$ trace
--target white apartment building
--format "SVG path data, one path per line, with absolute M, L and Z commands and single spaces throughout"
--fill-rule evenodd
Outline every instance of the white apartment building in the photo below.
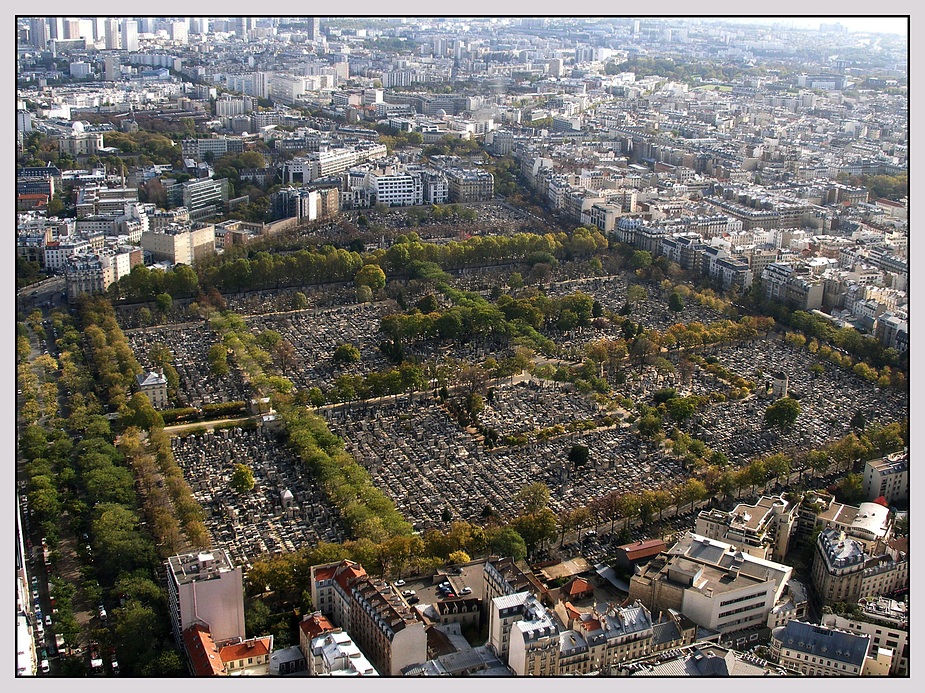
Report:
M 759 558 L 778 561 L 783 561 L 789 549 L 789 543 L 796 526 L 797 516 L 797 505 L 787 502 L 782 496 L 770 497 L 764 496 L 754 504 L 740 503 L 731 512 L 725 512 L 715 509 L 701 511 L 696 521 L 695 532 L 700 535 L 732 544 L 737 548 Z
M 311 676 L 380 676 L 366 657 L 352 640 L 348 634 L 339 630 L 322 635 L 312 640 L 310 645 L 311 659 L 309 663 L 309 672 Z
M 889 504 L 897 500 L 907 500 L 909 496 L 909 459 L 908 448 L 901 452 L 894 453 L 880 459 L 868 461 L 865 465 L 863 485 L 865 496 L 871 502 L 882 495 Z
M 64 271 L 66 265 L 69 259 L 79 254 L 83 254 L 89 252 L 90 248 L 89 242 L 83 239 L 71 239 L 60 241 L 52 241 L 46 242 L 44 249 L 44 265 L 46 269 L 56 272 Z
M 393 172 L 390 167 L 383 171 L 368 172 L 365 185 L 375 196 L 376 203 L 391 206 L 407 206 L 423 204 L 423 182 L 420 176 L 405 172 Z
M 506 661 L 517 676 L 552 676 L 558 672 L 559 649 L 559 627 L 554 615 L 543 606 L 531 593 L 524 603 L 522 617 L 511 624 L 508 655 Z

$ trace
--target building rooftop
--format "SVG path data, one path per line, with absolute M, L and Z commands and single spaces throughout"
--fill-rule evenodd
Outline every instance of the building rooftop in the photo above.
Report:
M 219 652 L 222 662 L 237 661 L 242 659 L 269 655 L 272 649 L 273 636 L 263 636 L 254 638 L 238 643 L 230 644 L 220 648 Z
M 772 637 L 780 642 L 783 647 L 822 658 L 834 660 L 862 668 L 871 644 L 871 638 L 866 635 L 850 633 L 832 628 L 791 620 L 786 625 L 774 629 Z
M 155 371 L 151 371 L 137 375 L 136 376 L 136 381 L 139 388 L 145 387 L 166 386 L 167 384 L 167 379 L 163 374 Z
M 781 668 L 716 645 L 708 645 L 701 643 L 652 658 L 629 666 L 630 676 L 685 677 L 733 677 L 782 676 L 787 673 Z
M 225 671 L 224 664 L 210 632 L 207 627 L 199 624 L 194 624 L 183 632 L 184 645 L 195 676 L 199 677 L 224 675 Z
M 232 565 L 229 555 L 222 549 L 212 549 L 211 551 L 194 554 L 184 554 L 173 556 L 168 559 L 168 565 L 169 569 L 179 584 L 186 584 L 191 582 L 211 579 L 219 577 L 221 573 L 230 572 L 236 567 Z

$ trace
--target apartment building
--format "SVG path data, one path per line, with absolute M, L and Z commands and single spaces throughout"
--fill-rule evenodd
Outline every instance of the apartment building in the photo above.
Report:
M 200 178 L 182 183 L 182 205 L 188 210 L 191 220 L 197 220 L 207 218 L 225 211 L 229 197 L 229 185 L 227 179 Z
M 483 601 L 488 604 L 496 597 L 515 594 L 527 591 L 542 595 L 545 591 L 528 566 L 524 561 L 516 562 L 510 557 L 500 558 L 492 555 L 486 562 L 483 568 Z
M 863 484 L 865 497 L 871 502 L 882 496 L 890 505 L 896 501 L 909 499 L 909 457 L 908 448 L 903 451 L 891 454 L 879 459 L 866 462 L 864 471 Z
M 871 551 L 864 544 L 841 530 L 831 528 L 822 531 L 816 541 L 812 572 L 813 585 L 818 599 L 825 604 L 840 602 L 853 603 L 864 597 L 877 597 L 908 586 L 909 576 L 908 544 L 905 540 L 888 543 L 882 551 Z
M 810 676 L 836 677 L 874 675 L 882 672 L 877 653 L 873 653 L 873 662 L 868 663 L 872 650 L 871 640 L 867 635 L 850 633 L 836 629 L 797 621 L 791 621 L 785 625 L 773 630 L 770 645 L 772 659 L 784 666 Z M 890 660 L 886 665 L 888 669 L 892 659 L 892 653 L 881 653 L 880 657 Z
M 181 650 L 185 650 L 183 633 L 192 626 L 206 626 L 215 643 L 238 642 L 245 640 L 245 633 L 242 571 L 240 566 L 234 566 L 226 551 L 221 548 L 194 554 L 184 554 L 173 556 L 166 562 L 168 603 L 174 636 Z
M 379 580 L 371 580 L 359 564 L 346 560 L 335 563 L 311 567 L 311 588 L 313 602 L 325 615 L 329 615 L 333 624 L 346 630 L 366 655 L 373 666 L 382 675 L 399 676 L 404 668 L 427 661 L 427 638 L 424 624 L 395 588 Z
M 70 259 L 77 255 L 87 254 L 90 250 L 90 244 L 87 240 L 79 238 L 54 241 L 47 241 L 44 246 L 44 257 L 43 261 L 45 269 L 55 272 L 64 271 Z
M 335 628 L 328 618 L 323 615 L 321 611 L 316 611 L 311 614 L 303 616 L 302 620 L 299 624 L 299 648 L 306 662 L 310 662 L 312 657 L 312 642 L 320 636 L 335 630 Z
M 295 188 L 290 186 L 270 195 L 271 208 L 275 219 L 295 217 L 299 222 L 330 218 L 336 215 L 339 210 L 340 197 L 337 188 L 323 188 L 314 190 L 306 188 Z
M 821 625 L 852 633 L 866 635 L 871 639 L 873 646 L 879 649 L 890 649 L 893 653 L 892 664 L 890 668 L 890 676 L 907 676 L 909 672 L 909 650 L 908 611 L 907 604 L 883 597 L 861 599 L 858 603 L 861 613 L 857 618 L 849 614 L 842 615 L 833 613 L 822 614 Z
M 580 675 L 600 671 L 608 672 L 620 663 L 646 656 L 652 652 L 655 634 L 651 613 L 643 606 L 637 602 L 628 606 L 609 605 L 602 613 L 596 608 L 567 619 L 564 623 L 569 628 L 560 634 L 560 653 L 556 675 Z M 681 645 L 684 638 L 678 638 L 676 644 Z
M 423 182 L 420 176 L 407 172 L 395 172 L 389 167 L 383 171 L 375 171 L 367 173 L 365 185 L 375 197 L 376 203 L 391 206 L 407 206 L 423 204 Z
M 132 267 L 143 262 L 141 252 L 128 248 L 119 249 L 109 248 L 94 250 L 91 242 L 91 250 L 70 256 L 65 263 L 64 268 L 68 301 L 73 303 L 79 295 L 105 292 L 111 284 L 130 273 Z
M 427 661 L 427 639 L 424 623 L 417 618 L 415 610 L 408 605 L 394 586 L 365 577 L 356 581 L 352 587 L 349 632 L 366 654 L 376 669 L 383 675 L 398 676 L 409 666 Z
M 379 676 L 379 674 L 360 649 L 352 640 L 350 635 L 338 629 L 312 639 L 307 657 L 309 676 Z
M 141 247 L 158 260 L 164 260 L 174 264 L 180 263 L 192 266 L 200 258 L 215 253 L 215 226 L 207 225 L 194 229 L 187 226 L 177 224 L 142 233 L 141 238 Z
M 728 543 L 749 554 L 763 559 L 782 562 L 788 552 L 791 538 L 795 530 L 797 518 L 797 505 L 787 501 L 781 496 L 770 497 L 764 496 L 754 504 L 740 503 L 733 510 L 726 512 L 716 509 L 710 509 L 699 512 L 694 531 L 700 535 Z
M 235 137 L 218 137 L 214 138 L 206 138 L 186 139 L 181 141 L 181 149 L 183 157 L 201 161 L 208 154 L 217 159 L 229 153 L 242 153 L 245 148 L 243 138 Z
M 558 670 L 559 646 L 559 626 L 552 613 L 543 606 L 533 594 L 527 592 L 496 598 L 492 603 L 489 630 L 489 642 L 499 658 L 507 662 L 517 676 L 555 676 Z
M 494 179 L 492 174 L 486 171 L 478 170 L 469 170 L 457 168 L 447 168 L 442 171 L 446 176 L 448 184 L 449 195 L 450 201 L 461 203 L 491 200 L 494 196 Z

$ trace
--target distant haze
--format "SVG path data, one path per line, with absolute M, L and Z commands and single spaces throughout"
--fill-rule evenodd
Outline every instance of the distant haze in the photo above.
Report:
M 884 33 L 900 35 L 908 35 L 908 23 L 906 17 L 762 17 L 754 16 L 752 17 L 725 17 L 721 20 L 730 22 L 767 25 L 772 24 L 781 24 L 799 28 L 818 29 L 821 24 L 840 24 L 848 29 L 852 33 Z

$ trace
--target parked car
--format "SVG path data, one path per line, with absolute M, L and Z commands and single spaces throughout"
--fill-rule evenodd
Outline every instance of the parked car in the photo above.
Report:
M 413 605 L 418 603 L 420 602 L 420 598 L 416 596 L 411 596 L 407 601 L 409 605 Z
M 47 627 L 51 627 L 52 625 L 52 618 L 50 614 L 46 614 L 48 615 L 45 615 L 45 626 Z
M 50 667 L 47 658 L 43 658 L 40 663 L 40 667 L 43 674 L 46 674 L 50 672 Z
M 104 605 L 101 604 L 98 606 L 98 610 L 100 619 L 105 621 L 107 618 L 107 613 L 105 609 Z
M 398 579 L 400 580 L 396 580 L 393 584 L 396 586 L 402 586 L 406 584 L 406 582 L 402 579 Z
M 462 589 L 460 593 L 465 595 L 470 594 L 471 594 L 472 591 L 471 587 L 467 586 Z
M 407 589 L 409 590 L 404 590 L 402 593 L 403 596 L 408 597 L 416 595 L 414 590 Z

